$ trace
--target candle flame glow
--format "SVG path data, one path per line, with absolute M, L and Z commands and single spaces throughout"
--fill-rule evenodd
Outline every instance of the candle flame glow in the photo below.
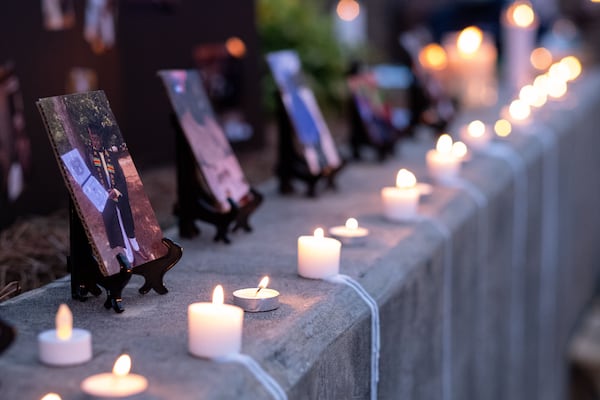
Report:
M 436 148 L 437 152 L 444 154 L 450 154 L 452 151 L 452 144 L 453 142 L 451 137 L 447 134 L 442 134 L 438 139 L 436 144 Z
M 528 3 L 522 2 L 516 2 L 511 5 L 507 10 L 508 14 L 508 19 L 513 22 L 517 26 L 522 28 L 526 28 L 532 25 L 535 19 L 535 14 L 532 8 Z
M 509 136 L 512 130 L 512 127 L 509 121 L 505 119 L 500 119 L 495 122 L 494 129 L 496 134 L 501 137 L 505 137 Z
M 258 285 L 258 289 L 263 289 L 267 287 L 269 283 L 269 278 L 270 277 L 266 276 L 262 278 Z
M 73 318 L 72 313 L 69 308 L 66 304 L 61 304 L 58 310 L 55 318 L 56 330 L 57 337 L 61 340 L 67 340 L 71 337 L 72 333 Z
M 47 394 L 43 396 L 40 400 L 62 400 L 61 396 L 55 393 L 47 393 Z
M 130 356 L 127 354 L 121 354 L 117 359 L 114 364 L 112 372 L 115 375 L 121 377 L 128 375 L 131 368 L 131 364 L 132 364 Z
M 482 137 L 485 133 L 485 125 L 482 121 L 478 120 L 474 120 L 468 124 L 467 131 L 470 136 L 476 138 Z
M 570 71 L 568 66 L 564 63 L 559 62 L 554 64 L 550 67 L 548 71 L 548 75 L 550 79 L 555 79 L 560 80 L 565 82 L 569 80 L 570 75 Z
M 345 223 L 345 227 L 349 229 L 357 229 L 358 227 L 358 221 L 354 218 L 348 218 Z
M 460 141 L 456 141 L 458 142 L 453 143 L 452 150 L 452 155 L 457 158 L 460 159 L 464 158 L 467 154 L 468 150 L 466 144 Z
M 325 237 L 324 236 L 324 230 L 321 228 L 316 228 L 314 232 L 314 237 L 321 238 Z
M 482 31 L 478 28 L 474 26 L 470 26 L 461 31 L 457 40 L 457 47 L 461 54 L 469 55 L 473 55 L 479 48 L 483 40 L 483 35 Z
M 398 188 L 407 189 L 415 187 L 417 182 L 416 178 L 414 174 L 408 170 L 403 168 L 398 171 L 396 179 L 396 185 Z
M 418 59 L 420 63 L 423 67 L 428 68 L 435 70 L 442 70 L 446 68 L 447 64 L 447 56 L 445 51 L 441 45 L 434 43 L 430 43 L 423 48 L 419 53 Z
M 548 96 L 553 98 L 558 99 L 562 97 L 566 94 L 567 90 L 567 85 L 565 81 L 559 78 L 549 77 L 548 82 L 547 90 Z
M 212 303 L 215 304 L 223 304 L 224 302 L 224 293 L 223 288 L 221 285 L 217 285 L 214 290 L 213 292 L 212 299 Z
M 340 0 L 337 5 L 336 10 L 338 17 L 343 20 L 348 22 L 352 21 L 358 17 L 360 13 L 360 5 L 357 1 L 353 0 Z
M 509 109 L 509 114 L 513 119 L 518 121 L 522 121 L 526 119 L 530 116 L 531 110 L 529 105 L 521 100 L 515 100 L 510 103 Z
M 576 57 L 572 56 L 568 56 L 561 59 L 559 63 L 565 65 L 569 72 L 568 79 L 570 81 L 574 80 L 581 74 L 582 70 L 582 66 L 580 62 Z
M 546 70 L 552 63 L 553 58 L 552 57 L 552 53 L 546 48 L 541 47 L 533 50 L 530 56 L 530 61 L 533 67 L 541 71 Z
M 230 55 L 236 58 L 242 58 L 246 53 L 246 47 L 244 42 L 238 37 L 230 37 L 225 43 L 225 47 Z

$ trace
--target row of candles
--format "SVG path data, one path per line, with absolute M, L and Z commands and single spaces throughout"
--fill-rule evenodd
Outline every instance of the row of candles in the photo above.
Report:
M 188 349 L 192 355 L 210 359 L 241 352 L 243 317 L 244 311 L 257 312 L 275 310 L 279 305 L 279 292 L 268 287 L 269 279 L 265 276 L 256 288 L 237 289 L 233 294 L 233 305 L 225 304 L 223 288 L 219 285 L 214 289 L 212 302 L 199 302 L 188 305 Z M 312 279 L 324 279 L 339 274 L 341 245 L 360 245 L 365 243 L 370 230 L 359 226 L 357 219 L 349 218 L 344 226 L 334 226 L 327 231 L 331 237 L 326 237 L 323 228 L 317 228 L 312 235 L 300 236 L 297 241 L 298 273 L 301 277 Z M 522 123 L 527 120 L 529 113 L 524 113 L 520 107 L 539 107 L 543 104 L 538 98 L 560 98 L 566 91 L 567 83 L 577 78 L 581 72 L 581 65 L 575 57 L 569 56 L 552 65 L 547 73 L 537 77 L 532 85 L 527 85 L 522 88 L 518 99 L 514 100 L 503 112 L 507 112 L 507 119 L 499 119 L 493 127 L 497 137 L 504 137 L 511 133 L 511 122 Z M 470 150 L 476 152 L 484 149 L 493 139 L 492 130 L 481 121 L 476 120 L 461 128 L 460 135 L 461 141 L 454 141 L 450 135 L 444 134 L 438 138 L 435 148 L 427 151 L 426 162 L 430 176 L 436 182 L 442 184 L 450 183 L 459 177 L 461 165 Z M 67 306 L 62 304 L 56 315 L 56 329 L 45 331 L 38 335 L 39 358 L 44 364 L 58 366 L 81 364 L 92 360 L 92 339 L 89 331 L 72 327 L 74 318 Z M 380 194 L 383 214 L 389 221 L 408 221 L 417 216 L 420 197 L 431 192 L 431 186 L 425 183 L 419 183 L 412 172 L 403 168 L 396 173 L 396 185 L 382 188 Z M 130 374 L 131 360 L 128 355 L 122 355 L 116 361 L 112 372 L 94 375 L 82 381 L 81 388 L 86 394 L 102 397 L 126 397 L 145 391 L 148 385 L 147 379 L 141 375 Z M 43 400 L 61 399 L 55 393 L 49 393 Z M 558 91 L 553 87 L 558 83 L 564 90 Z

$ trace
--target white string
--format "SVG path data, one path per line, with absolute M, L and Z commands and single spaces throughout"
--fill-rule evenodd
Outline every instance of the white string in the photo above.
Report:
M 239 353 L 238 352 L 213 359 L 218 362 L 236 362 L 245 366 L 257 379 L 270 394 L 277 400 L 287 400 L 287 395 L 281 386 L 268 374 L 261 367 L 253 358 L 247 355 Z
M 380 330 L 379 309 L 376 301 L 359 283 L 347 275 L 342 274 L 338 274 L 325 279 L 328 280 L 327 281 L 344 284 L 352 288 L 363 300 L 369 307 L 371 312 L 371 345 L 371 399 L 376 400 L 378 396 L 377 393 L 377 388 L 379 377 L 379 365 L 380 343 Z

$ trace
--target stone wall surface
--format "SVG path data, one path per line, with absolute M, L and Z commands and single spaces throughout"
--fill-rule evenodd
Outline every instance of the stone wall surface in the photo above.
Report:
M 467 187 L 435 187 L 433 194 L 422 200 L 419 210 L 422 220 L 395 224 L 382 219 L 379 189 L 393 184 L 398 168 L 408 167 L 425 179 L 424 154 L 433 141 L 421 139 L 403 144 L 397 158 L 381 164 L 369 163 L 352 164 L 339 176 L 337 192 L 324 192 L 316 199 L 277 196 L 275 181 L 258 188 L 267 198 L 251 220 L 255 230 L 250 234 L 234 234 L 230 245 L 212 243 L 212 228 L 202 224 L 203 234 L 195 240 L 179 240 L 185 249 L 183 259 L 164 277 L 170 292 L 164 296 L 136 293 L 141 283 L 136 276 L 123 292 L 126 311 L 118 315 L 102 308 L 103 296 L 81 303 L 70 300 L 69 280 L 61 280 L 0 305 L 0 316 L 18 329 L 17 341 L 0 358 L 0 399 L 38 398 L 53 390 L 67 399 L 85 399 L 78 385 L 86 376 L 110 370 L 117 356 L 125 350 L 133 357 L 133 372 L 145 375 L 151 384 L 142 399 L 189 399 L 270 398 L 268 393 L 249 371 L 239 364 L 218 363 L 192 357 L 187 352 L 187 304 L 209 300 L 215 284 L 222 283 L 229 297 L 234 289 L 253 286 L 268 273 L 272 287 L 281 291 L 281 308 L 271 312 L 245 315 L 242 352 L 254 358 L 286 391 L 290 399 L 337 399 L 370 398 L 370 310 L 351 288 L 338 284 L 299 278 L 296 273 L 296 239 L 317 227 L 338 225 L 351 215 L 370 230 L 369 242 L 363 247 L 343 248 L 341 272 L 354 278 L 378 301 L 381 322 L 380 399 L 563 399 L 566 388 L 566 366 L 563 353 L 577 319 L 594 293 L 600 257 L 600 179 L 600 134 L 600 72 L 589 72 L 572 85 L 568 97 L 537 112 L 530 124 L 518 127 L 503 143 L 515 152 L 511 160 L 477 154 L 462 168 Z M 74 313 L 74 326 L 92 331 L 94 359 L 83 366 L 53 369 L 37 362 L 36 334 L 52 327 L 57 306 L 66 301 Z M 166 235 L 178 240 L 173 230 Z

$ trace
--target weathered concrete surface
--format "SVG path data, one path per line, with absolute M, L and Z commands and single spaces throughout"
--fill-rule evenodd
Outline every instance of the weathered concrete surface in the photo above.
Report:
M 594 291 L 600 256 L 600 213 L 596 210 L 600 201 L 600 157 L 596 154 L 600 145 L 600 73 L 590 73 L 573 86 L 569 99 L 550 106 L 535 116 L 535 124 L 521 128 L 505 141 L 525 163 L 526 189 L 524 197 L 526 216 L 522 221 L 514 219 L 516 182 L 506 160 L 479 155 L 464 166 L 463 177 L 485 196 L 486 204 L 482 209 L 468 190 L 440 186 L 420 204 L 420 213 L 450 229 L 451 264 L 444 262 L 448 244 L 436 224 L 428 220 L 401 224 L 388 223 L 380 215 L 379 188 L 393 184 L 398 167 L 409 167 L 425 178 L 424 154 L 433 142 L 417 141 L 404 144 L 398 159 L 381 164 L 354 164 L 340 175 L 338 193 L 326 192 L 316 199 L 277 196 L 274 181 L 260 188 L 267 200 L 253 217 L 254 234 L 235 234 L 231 246 L 212 243 L 212 228 L 204 224 L 201 238 L 180 243 L 186 248 L 181 262 L 165 276 L 170 294 L 141 296 L 136 291 L 141 282 L 135 277 L 124 293 L 125 312 L 119 316 L 102 308 L 103 297 L 83 303 L 70 301 L 69 281 L 63 280 L 0 305 L 0 316 L 15 325 L 20 333 L 15 344 L 0 357 L 0 399 L 40 398 L 45 392 L 56 391 L 66 399 L 85 399 L 78 386 L 86 376 L 110 370 L 117 355 L 126 350 L 133 357 L 133 371 L 147 376 L 151 384 L 147 393 L 137 397 L 151 399 L 268 398 L 268 394 L 245 368 L 236 364 L 219 364 L 190 356 L 187 352 L 187 304 L 209 300 L 213 287 L 220 282 L 230 296 L 234 289 L 255 285 L 263 274 L 271 275 L 272 286 L 282 292 L 281 307 L 274 312 L 245 315 L 243 352 L 255 358 L 294 399 L 337 399 L 368 398 L 370 381 L 370 312 L 353 290 L 333 283 L 303 279 L 296 276 L 296 242 L 298 235 L 310 233 L 315 227 L 336 225 L 353 215 L 372 232 L 365 247 L 342 249 L 342 272 L 358 280 L 379 303 L 382 328 L 379 393 L 381 399 L 562 399 L 565 386 L 563 351 L 577 318 Z M 93 332 L 94 359 L 86 365 L 69 368 L 48 368 L 37 361 L 36 334 L 53 326 L 54 312 L 62 301 L 73 309 L 75 325 Z M 547 172 L 553 159 L 558 161 L 558 187 L 554 188 Z M 559 147 L 544 146 L 537 135 L 555 136 Z M 513 239 L 517 229 L 524 229 L 524 240 L 517 244 Z M 557 204 L 552 217 L 548 201 L 553 191 Z M 514 254 L 521 250 L 523 262 L 514 266 Z

